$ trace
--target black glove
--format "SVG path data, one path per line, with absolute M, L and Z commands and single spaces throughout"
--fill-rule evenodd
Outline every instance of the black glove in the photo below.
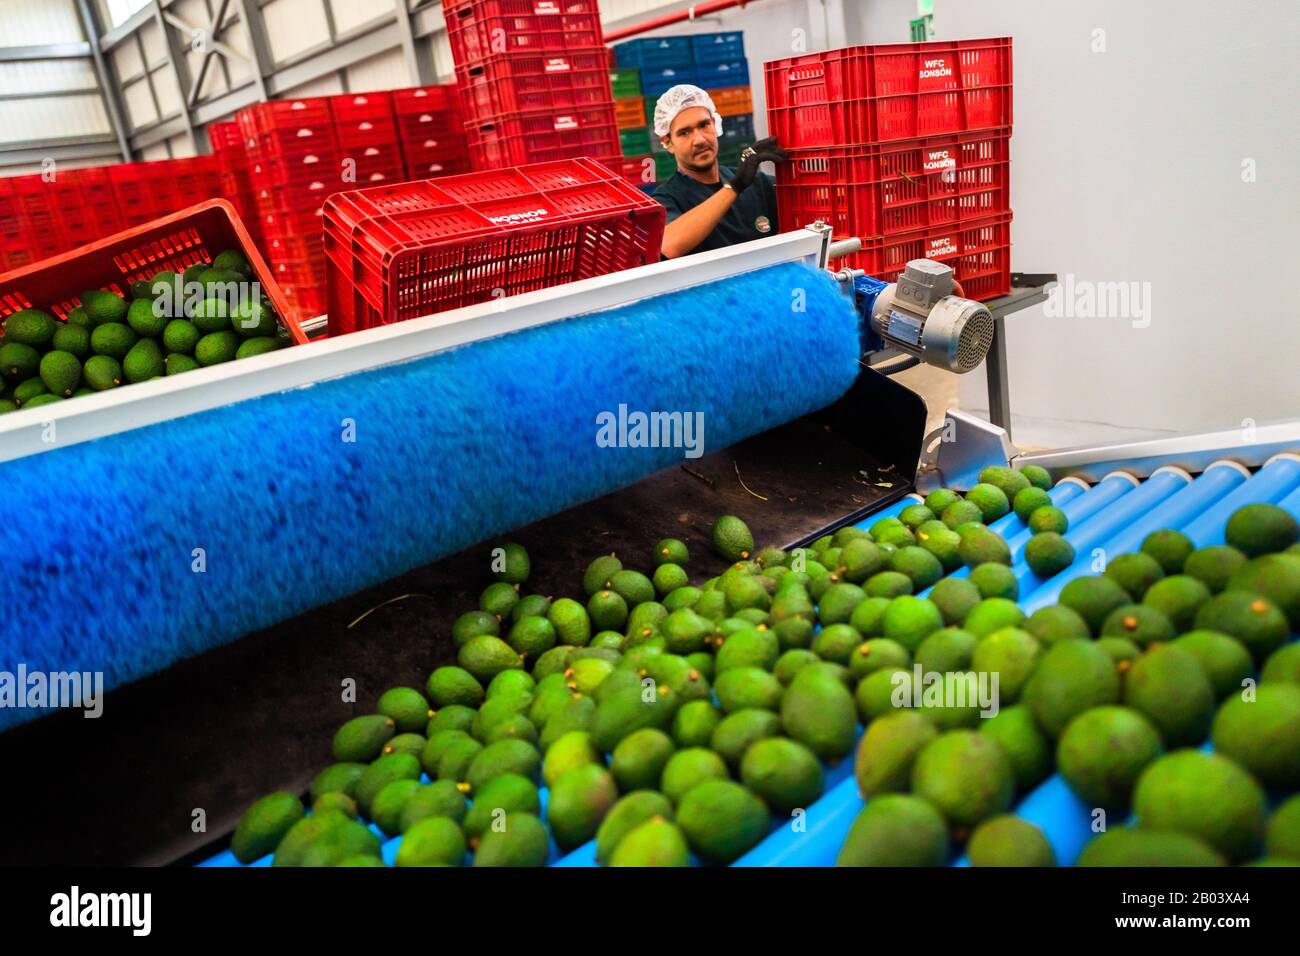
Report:
M 768 137 L 757 142 L 743 150 L 733 178 L 727 183 L 737 194 L 743 193 L 755 180 L 761 163 L 765 161 L 781 162 L 788 160 L 788 154 L 778 143 L 775 137 Z

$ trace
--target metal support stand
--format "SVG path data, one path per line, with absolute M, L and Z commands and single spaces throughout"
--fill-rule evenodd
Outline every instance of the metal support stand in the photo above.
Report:
M 1011 432 L 1009 388 L 1008 389 L 1005 331 L 1001 320 L 1011 314 L 1047 300 L 1049 286 L 1057 281 L 1057 274 L 1036 274 L 1012 273 L 1012 292 L 984 303 L 994 318 L 994 337 L 986 359 L 989 406 L 989 422 L 1004 429 L 1009 438 Z

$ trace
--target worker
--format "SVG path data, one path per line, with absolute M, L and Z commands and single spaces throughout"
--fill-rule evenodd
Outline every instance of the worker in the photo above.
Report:
M 676 160 L 677 172 L 659 185 L 652 197 L 667 209 L 667 222 L 661 247 L 664 258 L 674 258 L 691 253 L 722 248 L 779 232 L 775 190 L 772 178 L 758 169 L 764 161 L 780 162 L 789 157 L 772 136 L 745 148 L 735 169 L 718 165 L 718 144 L 723 122 L 708 92 L 687 83 L 672 87 L 658 99 L 654 116 L 654 133 Z

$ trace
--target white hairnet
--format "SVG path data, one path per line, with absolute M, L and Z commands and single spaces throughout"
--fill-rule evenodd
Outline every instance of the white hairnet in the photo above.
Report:
M 681 84 L 671 88 L 658 98 L 654 114 L 654 132 L 657 137 L 661 138 L 669 135 L 673 120 L 684 110 L 694 107 L 701 107 L 709 110 L 712 115 L 716 134 L 720 135 L 722 131 L 722 121 L 709 94 L 700 87 L 688 84 Z

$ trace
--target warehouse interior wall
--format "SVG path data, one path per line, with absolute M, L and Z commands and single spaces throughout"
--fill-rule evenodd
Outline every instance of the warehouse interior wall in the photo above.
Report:
M 1060 303 L 1016 313 L 1005 321 L 1013 437 L 1019 445 L 1058 447 L 1157 433 L 1203 431 L 1300 416 L 1296 355 L 1300 355 L 1300 316 L 1289 278 L 1300 194 L 1300 127 L 1293 118 L 1300 81 L 1300 7 L 1288 0 L 1225 4 L 1211 0 L 1098 0 L 1044 3 L 1039 0 L 935 0 L 935 40 L 1008 35 L 1014 38 L 1014 130 L 1011 142 L 1012 269 L 1061 274 Z M 851 7 L 849 30 L 854 43 L 896 42 L 916 11 L 915 0 L 871 0 Z M 981 415 L 988 409 L 983 367 L 960 378 L 961 407 Z

